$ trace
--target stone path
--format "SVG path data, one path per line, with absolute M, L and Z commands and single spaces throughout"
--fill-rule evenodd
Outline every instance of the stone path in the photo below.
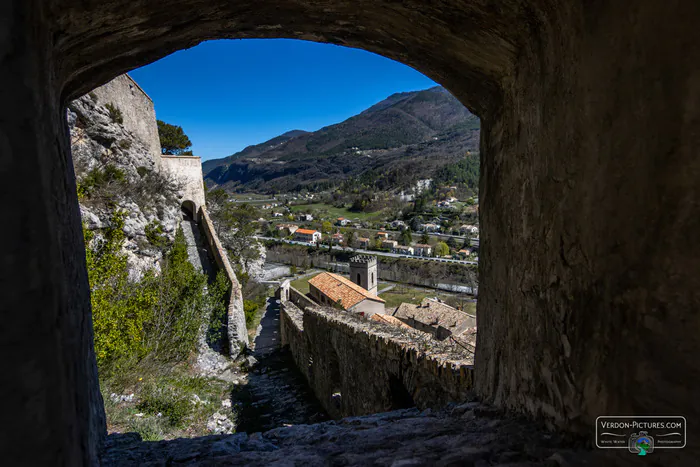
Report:
M 199 229 L 199 225 L 189 216 L 183 215 L 183 219 L 181 223 L 181 227 L 187 243 L 189 260 L 195 267 L 199 271 L 205 272 L 211 278 L 215 277 L 215 272 L 210 262 L 206 243 Z
M 614 453 L 586 450 L 559 436 L 545 431 L 519 419 L 507 417 L 486 406 L 473 402 L 435 412 L 410 409 L 308 425 L 278 428 L 262 433 L 229 435 L 144 443 L 134 434 L 109 436 L 103 461 L 103 466 L 164 466 L 168 465 L 211 466 L 217 465 L 238 466 L 361 466 L 370 465 L 400 467 L 406 466 L 531 467 L 536 466 L 563 467 L 628 465 L 637 460 L 628 453 Z
M 254 432 L 266 430 L 285 425 L 312 423 L 327 420 L 327 415 L 313 395 L 302 375 L 297 369 L 289 352 L 280 348 L 279 302 L 275 299 L 269 297 L 266 309 L 253 342 L 253 357 L 255 362 L 250 369 L 247 380 L 247 384 L 238 386 L 232 397 L 232 401 L 239 402 L 238 431 Z

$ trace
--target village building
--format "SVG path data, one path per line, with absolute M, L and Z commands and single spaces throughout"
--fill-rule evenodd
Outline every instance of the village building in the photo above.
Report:
M 298 221 L 305 221 L 310 222 L 308 221 L 313 221 L 313 216 L 314 215 L 301 213 L 302 214 L 297 214 L 296 218 L 297 218 Z
M 336 221 L 336 225 L 341 226 L 346 226 L 350 224 L 352 222 L 348 219 L 343 217 L 339 217 Z
M 387 239 L 389 239 L 389 233 L 381 231 L 379 231 L 376 236 L 380 238 Z
M 360 249 L 361 248 L 368 248 L 370 243 L 370 238 L 360 237 L 358 238 L 357 239 L 357 243 Z
M 417 244 L 415 245 L 414 246 L 414 255 L 417 256 L 431 256 L 432 254 L 432 248 L 430 245 L 426 244 Z
M 469 330 L 476 327 L 476 317 L 433 299 L 425 298 L 420 305 L 416 305 L 407 303 L 402 303 L 394 312 L 392 316 L 414 328 L 432 335 L 439 340 L 443 340 L 451 336 L 457 337 Z
M 457 259 L 464 259 L 468 258 L 471 254 L 471 250 L 467 249 L 461 249 L 453 256 Z
M 471 234 L 478 234 L 479 230 L 477 226 L 473 225 L 463 225 L 459 227 L 460 234 L 464 235 Z
M 331 236 L 332 244 L 340 244 L 343 242 L 344 238 L 343 234 L 341 233 L 336 233 Z
M 409 246 L 399 245 L 397 245 L 392 251 L 392 253 L 407 255 L 414 255 L 414 248 Z
M 406 227 L 406 225 L 404 221 L 399 220 L 395 220 L 390 223 L 391 228 L 396 229 L 404 230 Z
M 279 212 L 273 212 L 273 217 L 283 217 L 283 213 Z
M 421 230 L 428 232 L 433 232 L 440 231 L 441 228 L 440 225 L 432 223 L 426 223 L 421 226 Z
M 397 241 L 393 240 L 383 240 L 382 243 L 382 248 L 392 250 L 397 247 L 398 243 Z
M 415 329 L 410 326 L 397 318 L 388 314 L 376 313 L 369 318 L 372 320 L 377 322 L 394 326 L 401 328 L 415 330 Z
M 309 280 L 310 296 L 318 303 L 324 305 L 335 306 L 347 311 L 357 313 L 368 318 L 377 313 L 383 314 L 385 310 L 384 305 L 385 301 L 379 298 L 374 294 L 346 278 L 339 275 L 327 272 L 323 272 Z
M 312 244 L 316 244 L 317 242 L 321 240 L 321 233 L 315 230 L 307 229 L 297 229 L 295 233 L 295 240 Z
M 283 231 L 290 235 L 295 233 L 299 228 L 297 225 L 293 224 L 288 224 L 284 223 L 286 224 L 277 224 L 276 227 L 277 230 L 282 232 Z

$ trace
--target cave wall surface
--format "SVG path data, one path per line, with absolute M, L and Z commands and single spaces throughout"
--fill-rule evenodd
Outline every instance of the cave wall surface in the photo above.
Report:
M 482 119 L 481 244 L 479 328 L 475 381 L 477 391 L 487 400 L 573 431 L 590 432 L 592 420 L 603 413 L 671 413 L 687 416 L 692 431 L 700 412 L 688 382 L 698 381 L 700 286 L 699 202 L 700 160 L 693 155 L 700 143 L 700 54 L 697 27 L 700 5 L 696 0 L 618 2 L 531 0 L 444 2 L 369 0 L 239 0 L 104 0 L 6 0 L 0 6 L 0 95 L 6 111 L 0 117 L 0 184 L 9 219 L 0 273 L 5 321 L 0 332 L 4 366 L 1 398 L 5 416 L 13 421 L 11 433 L 1 440 L 5 460 L 22 465 L 93 464 L 105 425 L 94 364 L 87 279 L 64 106 L 71 100 L 127 71 L 207 39 L 288 37 L 363 48 L 410 65 L 443 85 Z

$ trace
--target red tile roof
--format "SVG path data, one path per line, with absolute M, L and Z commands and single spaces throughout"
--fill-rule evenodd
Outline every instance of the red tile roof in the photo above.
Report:
M 375 313 L 369 318 L 378 322 L 387 324 L 408 329 L 415 329 L 398 319 L 393 316 L 385 314 Z
M 303 234 L 311 235 L 317 232 L 316 230 L 306 229 L 301 229 L 301 228 L 296 230 L 296 233 Z
M 338 303 L 339 299 L 342 307 L 346 310 L 366 299 L 384 303 L 384 300 L 379 298 L 360 286 L 352 282 L 346 278 L 332 273 L 324 272 L 310 279 L 309 284 L 314 286 L 334 303 Z

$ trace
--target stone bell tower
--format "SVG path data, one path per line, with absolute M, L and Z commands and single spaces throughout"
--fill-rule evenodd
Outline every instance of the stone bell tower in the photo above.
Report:
M 354 283 L 359 285 L 375 295 L 377 294 L 377 283 L 378 279 L 377 268 L 377 261 L 376 257 L 367 255 L 358 255 L 351 258 L 349 263 L 350 267 L 350 280 Z

